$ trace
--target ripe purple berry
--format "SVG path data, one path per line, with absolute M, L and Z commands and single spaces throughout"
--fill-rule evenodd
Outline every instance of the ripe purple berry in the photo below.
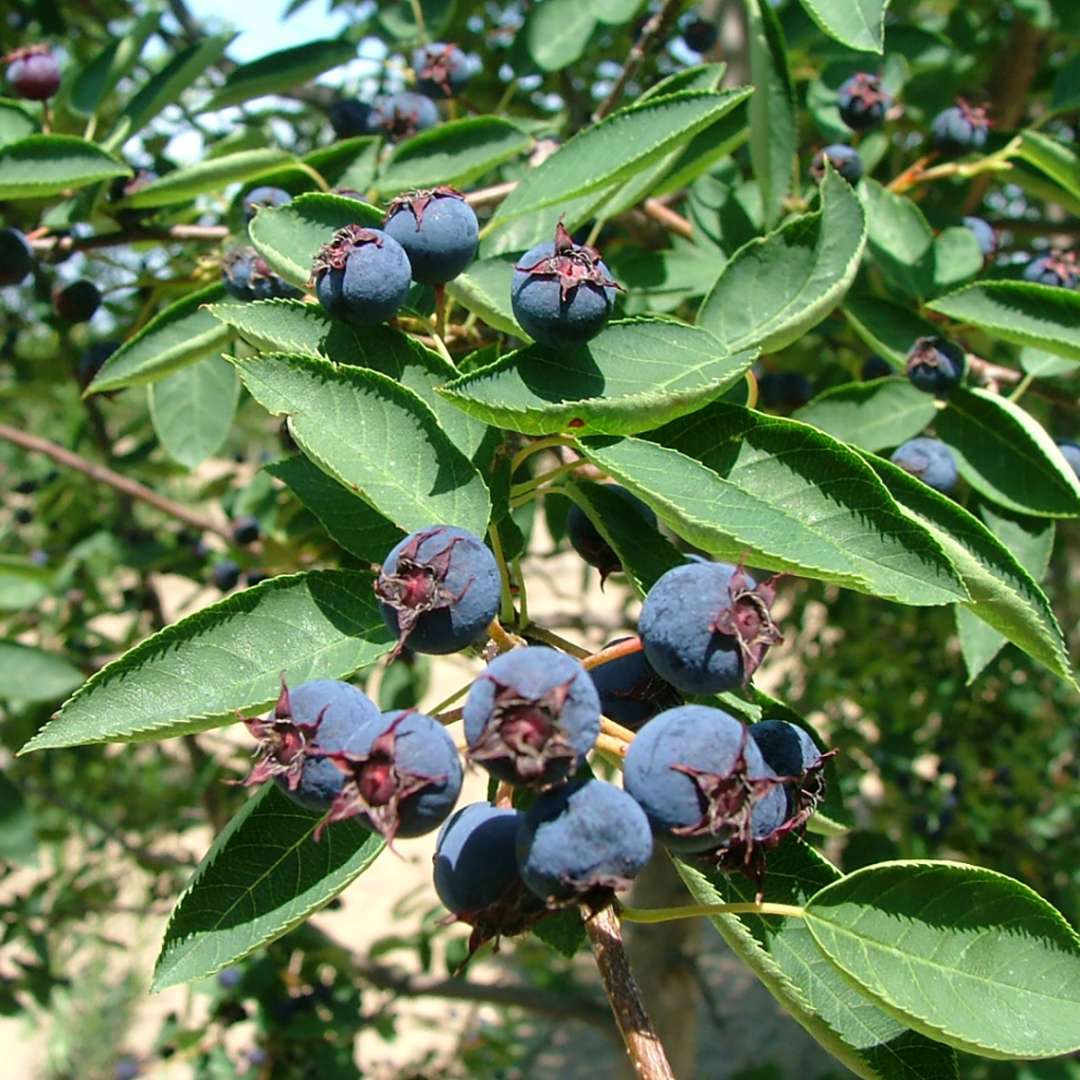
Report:
M 385 623 L 399 639 L 393 655 L 397 657 L 405 646 L 422 653 L 445 654 L 459 651 L 480 638 L 497 614 L 501 595 L 501 583 L 497 564 L 489 549 L 473 534 L 462 528 L 434 525 L 411 534 L 398 543 L 386 557 L 374 587 Z
M 7 228 L 0 230 L 0 287 L 21 284 L 33 269 L 34 261 L 32 249 L 22 234 L 14 229 Z
M 966 216 L 962 219 L 964 225 L 973 233 L 985 258 L 988 258 L 994 254 L 997 246 L 997 234 L 991 225 L 982 218 L 974 216 Z
M 555 240 L 538 245 L 525 253 L 516 265 L 511 286 L 512 307 L 517 322 L 537 343 L 550 346 L 573 345 L 585 342 L 600 332 L 613 310 L 617 286 L 597 250 L 589 246 L 576 244 L 561 222 L 557 225 Z
M 55 290 L 53 294 L 53 306 L 58 315 L 68 322 L 77 323 L 89 321 L 97 310 L 101 302 L 101 293 L 91 281 L 79 280 L 65 287 Z
M 338 231 L 316 256 L 313 271 L 316 295 L 323 308 L 333 317 L 362 326 L 371 326 L 392 318 L 404 303 L 411 283 L 412 270 L 407 255 L 399 243 L 381 230 L 349 225 Z
M 368 129 L 371 134 L 383 134 L 392 141 L 400 141 L 436 125 L 439 119 L 438 111 L 434 102 L 423 94 L 405 91 L 376 99 L 368 120 Z
M 252 247 L 231 250 L 222 258 L 222 280 L 226 293 L 237 300 L 249 301 L 302 297 L 302 293 L 271 270 L 268 264 Z
M 659 677 L 650 664 L 642 649 L 589 669 L 589 675 L 599 695 L 602 714 L 635 732 L 648 720 L 662 711 L 682 703 L 680 696 L 672 686 Z M 609 643 L 615 645 L 626 638 Z
M 936 439 L 925 437 L 918 437 L 905 442 L 894 451 L 890 458 L 892 462 L 939 492 L 948 493 L 954 489 L 958 481 L 958 470 L 952 453 L 944 443 Z
M 824 178 L 826 160 L 849 184 L 856 185 L 865 173 L 861 157 L 855 149 L 844 144 L 832 144 L 825 147 L 815 155 L 809 171 L 812 177 L 819 184 Z
M 416 837 L 434 830 L 449 816 L 460 793 L 463 770 L 454 743 L 440 723 L 429 716 L 415 711 L 384 712 L 378 722 L 364 726 L 344 749 L 322 754 L 342 772 L 345 781 L 316 835 L 317 839 L 325 825 L 359 815 L 364 825 L 383 835 L 391 845 L 396 837 Z
M 516 846 L 521 875 L 529 890 L 550 905 L 570 901 L 597 890 L 627 889 L 652 855 L 652 838 L 649 822 L 641 807 L 624 791 L 599 779 L 575 780 L 541 794 L 519 821 Z
M 567 537 L 574 550 L 588 563 L 600 571 L 602 584 L 610 574 L 621 570 L 621 563 L 615 552 L 579 506 L 572 504 L 567 517 Z M 641 520 L 640 524 L 644 530 L 654 532 L 657 528 L 657 518 L 655 512 L 639 498 L 620 485 L 604 485 L 608 491 L 622 499 Z
M 253 189 L 245 194 L 242 203 L 246 219 L 250 222 L 259 210 L 266 207 L 281 207 L 292 201 L 291 193 L 279 188 L 270 186 L 261 186 Z
M 880 78 L 872 74 L 860 72 L 853 75 L 840 86 L 837 96 L 837 105 L 841 118 L 848 127 L 859 132 L 868 130 L 882 123 L 888 110 L 892 103 L 892 97 L 883 89 Z
M 377 707 L 364 693 L 347 683 L 325 679 L 309 681 L 290 689 L 284 683 L 273 712 L 264 719 L 245 719 L 248 730 L 259 742 L 257 761 L 244 784 L 250 786 L 271 779 L 298 804 L 314 812 L 325 813 L 342 790 L 345 778 L 341 770 L 322 754 L 346 750 L 363 727 L 379 723 L 381 715 Z
M 917 339 L 907 354 L 906 363 L 906 373 L 910 382 L 920 391 L 944 396 L 963 381 L 967 368 L 967 360 L 964 349 L 940 337 L 923 337 Z
M 597 691 L 583 666 L 576 659 L 545 646 L 526 646 L 496 657 L 471 687 L 462 713 L 470 757 L 502 781 L 533 787 L 547 787 L 574 773 L 584 755 L 594 746 L 600 729 L 600 703 Z
M 959 156 L 971 151 L 981 150 L 986 144 L 990 124 L 985 108 L 972 106 L 963 99 L 957 99 L 957 103 L 939 113 L 932 121 L 931 134 L 934 147 L 945 156 Z
M 770 612 L 776 591 L 771 580 L 759 584 L 742 569 L 726 563 L 690 562 L 667 571 L 654 584 L 647 595 L 640 614 L 638 628 L 648 660 L 659 675 L 683 693 L 715 693 L 747 683 L 760 664 L 768 647 L 783 640 Z
M 384 225 L 385 232 L 400 244 L 408 256 L 413 280 L 437 287 L 458 276 L 475 256 L 478 240 L 478 224 L 475 213 L 460 193 L 449 187 L 444 186 L 433 189 L 413 191 L 398 196 L 389 204 Z
M 473 73 L 468 58 L 456 44 L 436 42 L 417 49 L 413 55 L 413 66 L 417 80 L 417 87 L 420 92 L 431 97 L 452 97 L 465 86 Z
M 1068 289 L 1076 288 L 1080 274 L 1077 257 L 1074 252 L 1055 251 L 1035 258 L 1028 263 L 1023 272 L 1024 279 L 1031 282 Z
M 674 851 L 701 852 L 718 848 L 748 850 L 771 836 L 784 822 L 787 805 L 786 794 L 744 725 L 722 710 L 700 705 L 685 705 L 661 713 L 642 728 L 629 747 L 624 764 L 624 784 L 627 792 L 643 807 L 658 841 Z
M 53 96 L 59 88 L 61 77 L 59 65 L 48 46 L 39 44 L 17 49 L 6 56 L 8 81 L 17 96 L 30 100 L 43 101 Z

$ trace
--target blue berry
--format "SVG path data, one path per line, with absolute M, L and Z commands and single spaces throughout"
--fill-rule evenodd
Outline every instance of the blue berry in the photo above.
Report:
M 847 79 L 840 87 L 837 94 L 837 106 L 842 120 L 847 126 L 856 131 L 861 132 L 880 125 L 892 103 L 892 98 L 883 88 L 880 80 L 877 76 L 860 71 Z
M 645 599 L 637 625 L 648 660 L 659 675 L 682 693 L 715 693 L 745 684 L 759 665 L 768 646 L 783 640 L 769 612 L 776 592 L 769 581 L 759 584 L 742 569 L 726 563 L 690 562 L 667 571 L 654 584 Z
M 431 717 L 413 710 L 383 713 L 379 721 L 361 728 L 344 749 L 325 755 L 344 773 L 344 784 L 327 814 L 325 824 L 358 816 L 366 827 L 378 832 L 392 843 L 396 837 L 416 837 L 434 830 L 450 815 L 460 793 L 463 772 L 455 745 L 441 724 Z
M 84 389 L 89 386 L 110 356 L 119 348 L 119 343 L 115 341 L 106 341 L 93 344 L 83 353 L 78 362 L 76 372 L 76 377 L 80 387 Z
M 33 269 L 34 259 L 32 250 L 22 233 L 14 229 L 7 228 L 0 230 L 0 287 L 21 284 Z
M 808 403 L 813 395 L 813 387 L 809 379 L 801 373 L 788 371 L 762 374 L 758 379 L 759 407 L 785 412 L 791 412 Z
M 576 503 L 571 505 L 567 518 L 567 536 L 571 545 L 582 559 L 599 570 L 602 580 L 621 569 L 621 564 L 614 550 L 602 536 L 583 510 Z M 620 485 L 610 484 L 605 486 L 606 490 L 622 499 L 640 519 L 641 526 L 646 531 L 655 532 L 657 528 L 657 517 L 654 511 L 639 498 Z
M 481 638 L 499 610 L 501 583 L 497 564 L 489 549 L 473 534 L 462 528 L 434 525 L 406 536 L 387 554 L 374 587 L 383 618 L 398 640 L 395 656 L 406 646 L 420 653 L 445 654 L 459 651 Z
M 825 780 L 823 770 L 825 757 L 807 731 L 789 722 L 771 718 L 750 726 L 749 733 L 770 769 L 786 781 L 784 786 L 787 794 L 785 818 L 789 828 L 798 826 L 809 817 L 825 794 Z
M 892 462 L 939 492 L 948 493 L 954 489 L 958 481 L 957 465 L 950 449 L 940 440 L 927 437 L 918 437 L 905 442 L 894 451 L 890 458 Z
M 1080 444 L 1070 441 L 1062 441 L 1057 444 L 1066 460 L 1078 477 L 1080 477 Z
M 417 80 L 417 87 L 420 92 L 431 97 L 452 97 L 466 85 L 472 74 L 472 68 L 467 57 L 457 45 L 439 42 L 435 42 L 417 49 L 413 55 L 413 66 Z
M 861 157 L 855 149 L 844 144 L 832 144 L 825 147 L 815 155 L 810 170 L 812 178 L 819 183 L 824 179 L 826 161 L 851 185 L 857 184 L 864 174 L 864 167 Z
M 1053 252 L 1032 259 L 1023 270 L 1024 279 L 1031 282 L 1069 289 L 1076 288 L 1080 274 L 1076 256 L 1073 252 Z
M 259 584 L 268 579 L 270 575 L 266 571 L 257 569 L 247 571 L 244 577 L 246 587 L 252 587 Z
M 997 235 L 992 226 L 982 218 L 974 216 L 966 216 L 962 219 L 964 225 L 973 233 L 985 258 L 992 256 L 997 248 Z
M 237 300 L 251 301 L 281 298 L 299 298 L 304 294 L 271 270 L 268 264 L 252 247 L 233 249 L 222 258 L 222 282 L 227 294 Z
M 602 713 L 614 721 L 634 731 L 658 713 L 681 703 L 681 699 L 673 687 L 660 678 L 650 664 L 642 649 L 589 669 L 589 675 L 599 695 Z M 626 639 L 618 639 L 609 644 L 614 645 Z
M 624 784 L 627 792 L 643 807 L 658 841 L 674 851 L 697 852 L 718 849 L 747 848 L 770 837 L 784 822 L 787 808 L 786 794 L 743 724 L 722 710 L 700 705 L 684 705 L 661 713 L 642 728 L 631 743 L 624 762 Z
M 411 265 L 413 280 L 430 285 L 442 285 L 459 275 L 475 256 L 478 240 L 478 224 L 475 213 L 460 193 L 449 187 L 442 186 L 434 189 L 413 191 L 400 195 L 389 204 L 384 225 L 385 233 L 394 238 L 404 249 Z
M 985 109 L 972 106 L 962 99 L 958 99 L 957 104 L 942 111 L 932 121 L 931 134 L 934 147 L 945 156 L 959 156 L 969 152 L 983 149 L 987 140 L 989 124 Z
M 707 53 L 715 46 L 718 39 L 718 28 L 716 24 L 701 18 L 694 17 L 682 27 L 681 34 L 682 40 L 689 49 L 698 53 Z
M 617 286 L 595 248 L 576 244 L 561 223 L 557 224 L 555 241 L 538 245 L 525 253 L 515 267 L 511 287 L 511 303 L 516 320 L 531 338 L 542 345 L 555 346 L 580 344 L 594 337 L 605 325 L 614 307 Z
M 332 317 L 363 326 L 374 325 L 392 318 L 404 303 L 411 283 L 412 270 L 406 253 L 398 242 L 380 230 L 351 225 L 338 231 L 330 242 L 321 249 L 316 258 L 313 271 L 316 295 L 321 305 Z
M 329 110 L 329 121 L 337 139 L 343 139 L 371 134 L 371 122 L 372 106 L 357 99 L 347 99 L 336 102 Z
M 496 657 L 471 687 L 462 713 L 470 757 L 500 780 L 539 788 L 557 783 L 574 772 L 599 735 L 600 703 L 597 691 L 583 666 L 576 659 L 545 646 L 526 646 Z
M 89 321 L 98 309 L 102 299 L 100 291 L 91 281 L 79 280 L 65 287 L 55 290 L 53 294 L 53 305 L 58 315 L 68 322 L 77 323 Z
M 239 518 L 234 522 L 232 530 L 232 538 L 234 543 L 243 546 L 253 543 L 260 538 L 261 529 L 258 520 L 254 517 L 249 515 Z
M 61 74 L 57 61 L 46 45 L 29 45 L 11 52 L 5 58 L 8 63 L 7 74 L 8 82 L 18 97 L 38 101 L 46 100 L 54 95 L 60 86 Z
M 861 378 L 866 381 L 890 376 L 895 373 L 893 367 L 884 358 L 875 354 L 865 360 L 861 369 Z
M 541 794 L 520 820 L 516 844 L 521 875 L 529 890 L 548 903 L 566 902 L 599 889 L 626 889 L 652 856 L 652 838 L 648 819 L 638 804 L 624 791 L 599 779 L 575 780 Z
M 906 357 L 906 373 L 910 382 L 920 391 L 944 396 L 963 381 L 967 368 L 966 354 L 962 348 L 940 337 L 921 337 L 913 344 Z
M 368 120 L 369 133 L 381 133 L 393 141 L 404 139 L 436 125 L 440 119 L 434 102 L 423 94 L 405 91 L 376 99 Z
M 245 194 L 242 204 L 247 221 L 251 221 L 259 210 L 266 207 L 281 207 L 292 201 L 292 197 L 288 191 L 272 186 L 261 186 L 253 189 Z
M 346 775 L 322 754 L 347 750 L 363 727 L 380 723 L 381 715 L 376 705 L 361 691 L 345 682 L 321 679 L 306 682 L 291 689 L 284 685 L 273 712 L 264 719 L 254 718 L 245 721 L 248 730 L 259 742 L 258 758 L 244 784 L 251 786 L 272 778 L 283 792 L 304 808 L 321 813 L 327 812 L 343 788 Z
M 227 592 L 236 586 L 239 580 L 241 571 L 239 565 L 230 559 L 223 559 L 214 564 L 211 573 L 212 583 L 222 592 Z

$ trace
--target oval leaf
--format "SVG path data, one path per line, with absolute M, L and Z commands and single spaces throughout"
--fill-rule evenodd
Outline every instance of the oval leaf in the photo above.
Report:
M 531 10 L 524 32 L 526 44 L 531 57 L 543 71 L 557 71 L 578 60 L 581 56 L 596 25 L 597 18 L 591 5 L 583 4 L 576 0 L 546 0 Z
M 479 260 L 473 263 L 460 275 L 445 285 L 447 294 L 467 309 L 474 313 L 491 327 L 524 340 L 528 337 L 515 320 L 510 299 L 513 268 L 519 257 L 515 255 L 505 255 Z
M 247 181 L 280 168 L 296 159 L 292 155 L 276 149 L 255 149 L 225 155 L 176 170 L 149 184 L 124 201 L 123 205 L 135 208 L 153 208 L 185 201 L 203 192 L 216 191 L 229 184 Z
M 64 135 L 32 135 L 0 148 L 0 199 L 44 198 L 111 178 L 131 175 L 131 170 L 100 147 L 77 137 Z
M 64 657 L 44 650 L 10 641 L 0 641 L 0 698 L 23 702 L 54 702 L 65 697 L 84 682 L 84 674 Z
M 0 98 L 0 147 L 6 146 L 12 143 L 18 142 L 33 134 L 38 128 L 38 122 L 23 105 L 16 101 Z
M 173 459 L 189 468 L 194 468 L 220 448 L 229 432 L 239 397 L 239 380 L 233 367 L 221 358 L 212 356 L 181 369 L 152 384 L 149 389 L 149 405 L 154 428 L 163 446 Z
M 814 21 L 827 35 L 854 50 L 882 53 L 884 41 L 884 19 L 889 0 L 801 0 L 802 6 Z

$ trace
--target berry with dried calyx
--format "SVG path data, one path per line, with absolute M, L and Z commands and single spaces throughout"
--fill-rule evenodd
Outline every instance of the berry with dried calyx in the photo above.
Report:
M 349 224 L 338 231 L 330 242 L 322 247 L 316 257 L 312 271 L 317 299 L 329 315 L 362 326 L 371 326 L 392 318 L 404 303 L 411 283 L 412 272 L 408 257 L 399 243 L 383 231 Z
M 396 197 L 389 205 L 384 222 L 384 231 L 401 245 L 407 254 L 415 281 L 435 286 L 442 285 L 458 276 L 475 257 L 479 230 L 476 215 L 461 193 L 447 186 L 408 192 Z
M 892 97 L 883 88 L 879 77 L 870 73 L 860 72 L 853 75 L 840 86 L 837 95 L 837 105 L 841 118 L 848 127 L 861 132 L 881 124 L 892 102 Z
M 61 74 L 58 62 L 48 46 L 43 44 L 35 44 L 16 49 L 4 58 L 7 65 L 7 79 L 16 95 L 27 100 L 43 101 L 52 97 L 60 86 Z
M 413 65 L 419 92 L 434 97 L 452 97 L 462 89 L 472 76 L 472 68 L 467 57 L 457 45 L 450 43 L 435 42 L 418 48 L 413 55 Z
M 962 348 L 946 339 L 928 336 L 917 339 L 906 356 L 906 374 L 913 386 L 924 392 L 944 396 L 963 381 L 967 370 L 967 356 Z

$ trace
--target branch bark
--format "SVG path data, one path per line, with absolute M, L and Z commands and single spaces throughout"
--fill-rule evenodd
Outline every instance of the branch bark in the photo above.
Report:
M 48 236 L 31 239 L 31 246 L 37 252 L 44 254 L 69 254 L 76 251 L 85 251 L 146 241 L 171 242 L 186 242 L 190 241 L 216 243 L 226 238 L 230 234 L 226 226 L 175 225 L 167 229 L 140 228 L 124 229 L 81 238 L 70 236 Z

